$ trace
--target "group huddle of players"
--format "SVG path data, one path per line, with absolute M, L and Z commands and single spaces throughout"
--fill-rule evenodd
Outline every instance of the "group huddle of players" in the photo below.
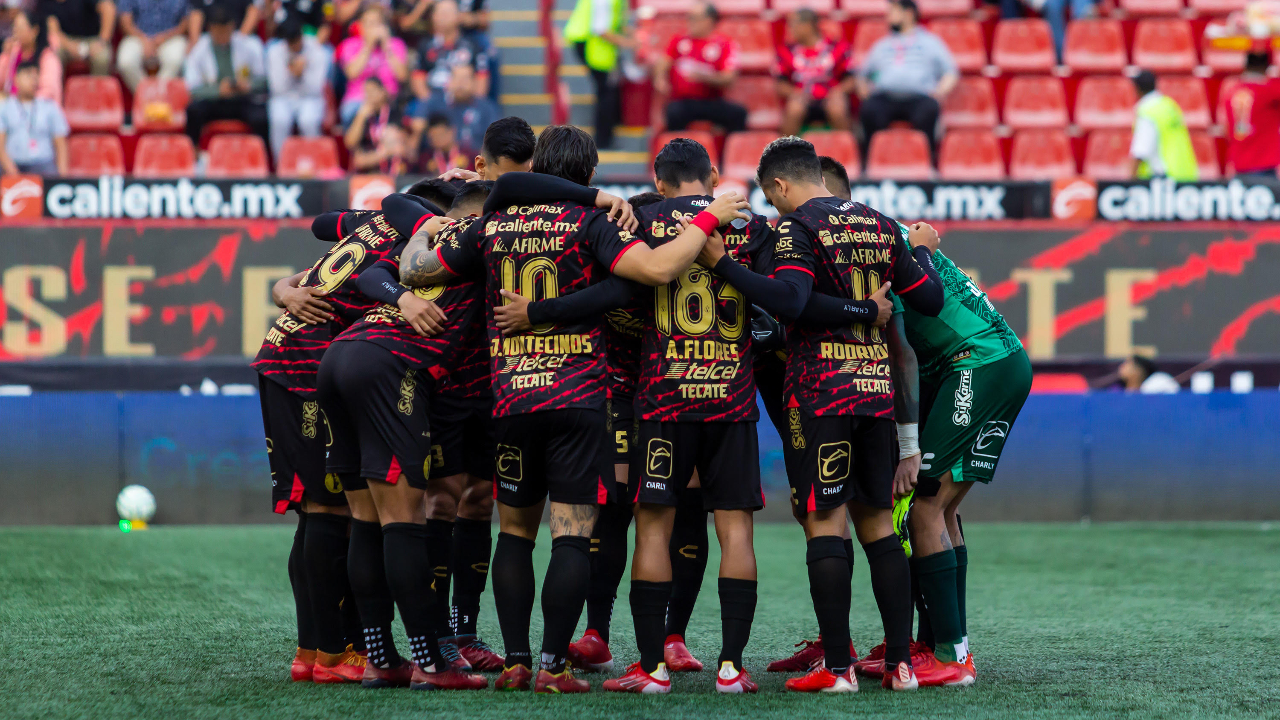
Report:
M 758 392 L 783 441 L 793 513 L 805 532 L 807 575 L 821 637 L 767 669 L 803 673 L 785 683 L 792 692 L 856 692 L 858 673 L 895 690 L 973 683 L 976 672 L 965 625 L 966 549 L 956 509 L 974 480 L 990 482 L 1006 437 L 1030 389 L 1031 366 L 1018 340 L 978 287 L 939 252 L 937 231 L 922 222 L 909 228 L 850 199 L 845 170 L 798 137 L 780 138 L 762 152 L 756 181 L 782 216 L 774 228 L 735 191 L 712 197 L 720 176 L 700 144 L 677 138 L 661 149 L 654 162 L 655 191 L 624 200 L 589 187 L 599 157 L 593 139 L 573 126 L 549 126 L 536 138 L 527 123 L 511 116 L 489 126 L 475 172 L 429 180 L 383 200 L 381 211 L 339 211 L 316 218 L 312 233 L 333 245 L 310 269 L 276 283 L 272 297 L 285 311 L 270 329 L 256 360 L 277 512 L 300 513 L 288 566 L 299 621 L 293 680 L 436 689 L 484 689 L 487 671 L 500 671 L 493 688 L 571 694 L 590 690 L 577 672 L 611 671 L 610 618 L 626 562 L 629 525 L 636 524 L 629 597 L 639 656 L 605 691 L 668 693 L 673 672 L 702 670 L 683 640 L 707 562 L 709 512 L 721 550 L 718 587 L 723 631 L 714 687 L 729 694 L 758 690 L 742 660 L 758 599 L 752 513 L 764 506 L 756 430 Z M 883 642 L 859 660 L 848 634 L 855 535 L 864 549 L 884 630 Z M 545 632 L 536 658 L 529 637 L 536 592 L 532 553 L 548 500 L 552 544 L 541 596 Z M 480 597 L 491 574 L 504 654 L 500 656 L 476 635 Z M 396 607 L 409 639 L 408 657 L 400 656 L 390 631 Z M 585 604 L 588 630 L 571 642 Z M 501 529 L 490 557 L 494 504 Z

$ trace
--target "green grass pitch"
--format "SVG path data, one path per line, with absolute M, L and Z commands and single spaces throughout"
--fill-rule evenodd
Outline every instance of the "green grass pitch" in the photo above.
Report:
M 1257 524 L 1069 525 L 970 525 L 969 628 L 979 674 L 975 687 L 892 694 L 866 681 L 857 695 L 806 696 L 782 692 L 783 677 L 762 672 L 767 661 L 790 652 L 792 643 L 815 634 L 799 529 L 778 523 L 757 528 L 761 596 L 746 662 L 762 685 L 759 696 L 717 696 L 710 672 L 678 676 L 671 696 L 611 696 L 597 690 L 585 697 L 536 697 L 530 694 L 427 693 L 290 683 L 287 670 L 294 648 L 292 603 L 284 570 L 292 529 L 281 526 L 161 528 L 126 535 L 113 528 L 0 529 L 0 626 L 11 655 L 0 678 L 0 718 L 379 718 L 655 718 L 957 718 L 1022 717 L 1051 718 L 1280 717 L 1280 529 Z M 714 556 L 691 626 L 689 646 L 710 667 L 718 651 L 719 623 Z M 861 652 L 882 638 L 863 559 L 859 557 L 854 577 L 853 638 Z M 636 658 L 624 584 L 615 615 L 614 654 L 626 663 Z M 486 595 L 481 634 L 501 646 L 490 595 Z M 537 560 L 544 568 L 549 545 L 544 533 Z M 535 609 L 535 649 L 542 623 Z

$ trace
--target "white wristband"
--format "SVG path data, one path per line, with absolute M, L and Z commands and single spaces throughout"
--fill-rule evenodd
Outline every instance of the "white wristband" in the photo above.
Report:
M 897 424 L 898 441 L 900 450 L 900 460 L 911 457 L 920 453 L 918 430 L 918 424 L 914 423 L 907 424 Z

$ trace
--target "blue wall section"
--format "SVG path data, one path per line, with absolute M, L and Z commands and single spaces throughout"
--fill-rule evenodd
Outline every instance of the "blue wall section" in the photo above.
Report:
M 1273 519 L 1280 518 L 1280 392 L 1261 391 L 1246 395 L 1131 396 L 1117 393 L 1031 396 L 1012 432 L 994 484 L 974 491 L 965 502 L 966 520 L 1054 520 Z M 171 393 L 40 393 L 26 398 L 0 398 L 0 415 L 8 420 L 0 439 L 0 524 L 114 523 L 114 494 L 127 483 L 147 485 L 158 498 L 158 523 L 226 523 L 270 520 L 270 481 L 257 397 L 185 397 Z M 788 491 L 779 438 L 766 418 L 760 424 L 761 457 L 771 517 L 785 518 Z

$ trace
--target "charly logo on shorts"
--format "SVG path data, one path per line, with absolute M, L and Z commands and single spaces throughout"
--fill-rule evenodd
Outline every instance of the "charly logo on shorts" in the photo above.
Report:
M 319 417 L 319 406 L 317 401 L 307 401 L 303 403 L 302 410 L 303 419 L 301 431 L 304 437 L 311 439 L 316 438 L 316 430 Z
M 499 478 L 518 483 L 522 478 L 522 453 L 520 448 L 508 445 L 498 444 L 495 460 L 495 471 Z
M 960 381 L 954 396 L 955 410 L 952 416 L 953 423 L 958 426 L 968 426 L 971 421 L 970 411 L 972 407 L 973 396 L 972 387 L 972 369 L 965 369 L 960 372 Z
M 1010 428 L 1009 423 L 1004 421 L 987 421 L 980 429 L 971 449 L 971 454 L 975 456 L 998 458 Z
M 791 443 L 792 448 L 797 450 L 804 449 L 806 445 L 801 424 L 800 415 L 800 410 L 797 408 L 790 408 L 788 412 L 788 419 Z
M 397 407 L 399 412 L 406 415 L 412 415 L 413 409 L 413 401 L 416 388 L 416 374 L 414 369 L 408 369 L 400 385 L 400 397 Z
M 841 481 L 848 477 L 850 470 L 851 446 L 848 441 L 840 441 L 840 442 L 821 444 L 818 449 L 818 472 L 819 480 L 824 483 L 833 483 Z
M 646 476 L 661 479 L 670 479 L 672 471 L 672 457 L 673 447 L 670 441 L 660 438 L 651 438 L 648 443 L 646 465 Z

